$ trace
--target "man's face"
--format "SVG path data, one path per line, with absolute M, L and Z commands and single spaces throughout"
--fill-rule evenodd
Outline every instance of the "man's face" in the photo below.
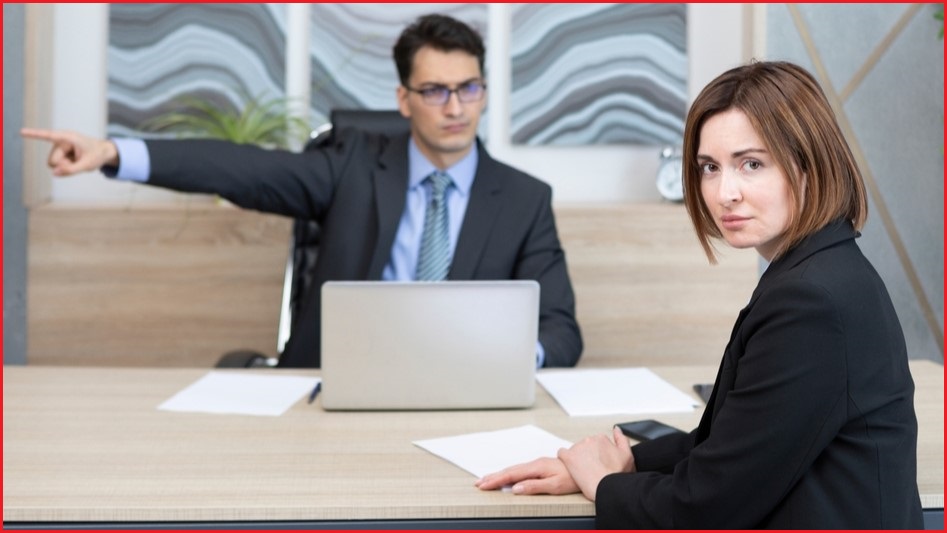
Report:
M 478 60 L 475 56 L 459 50 L 444 52 L 425 46 L 418 50 L 414 58 L 412 72 L 408 84 L 412 91 L 400 85 L 397 94 L 401 114 L 410 120 L 412 136 L 423 154 L 436 166 L 443 169 L 451 166 L 468 154 L 474 143 L 481 114 L 486 105 L 486 96 L 479 100 L 462 102 L 458 92 L 452 92 L 444 104 L 430 105 L 418 91 L 435 87 L 460 88 L 471 82 L 483 82 Z

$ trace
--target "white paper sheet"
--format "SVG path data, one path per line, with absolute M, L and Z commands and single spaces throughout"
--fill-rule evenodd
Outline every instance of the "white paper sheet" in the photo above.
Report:
M 216 372 L 212 371 L 176 394 L 158 406 L 159 410 L 224 414 L 239 414 L 269 416 L 279 416 L 302 397 L 310 394 L 321 378 L 277 375 L 246 374 L 238 372 Z
M 637 415 L 655 413 L 690 412 L 699 405 L 693 397 L 681 391 L 646 368 L 621 368 L 617 369 L 585 369 L 543 370 L 536 375 L 538 381 L 570 416 L 594 416 L 620 414 Z
M 448 461 L 473 474 L 479 478 L 507 467 L 526 462 L 542 457 L 555 457 L 560 448 L 569 447 L 573 444 L 531 424 L 503 430 L 467 434 L 457 436 L 414 441 L 414 444 Z

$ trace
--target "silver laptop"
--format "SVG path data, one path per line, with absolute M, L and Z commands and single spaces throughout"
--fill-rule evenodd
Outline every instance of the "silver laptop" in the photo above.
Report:
M 536 385 L 535 374 L 539 305 L 539 286 L 536 281 L 381 282 L 326 282 L 322 288 L 322 406 L 328 410 L 410 410 L 524 408 L 533 405 Z

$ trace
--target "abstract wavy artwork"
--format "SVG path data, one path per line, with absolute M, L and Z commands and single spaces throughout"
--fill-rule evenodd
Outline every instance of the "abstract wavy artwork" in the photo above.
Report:
M 397 107 L 395 93 L 399 81 L 392 57 L 392 48 L 402 30 L 421 15 L 432 13 L 446 14 L 463 21 L 479 31 L 486 41 L 487 35 L 487 6 L 483 4 L 332 4 L 312 4 L 310 45 L 312 85 L 311 104 L 312 115 L 326 118 L 331 108 L 393 109 Z
M 109 11 L 108 75 L 108 135 L 141 135 L 140 126 L 146 119 L 171 109 L 176 98 L 186 94 L 210 101 L 222 106 L 242 107 L 246 95 L 275 98 L 284 96 L 285 58 L 286 51 L 285 6 L 274 4 L 110 4 Z
M 287 8 L 279 4 L 111 4 L 109 10 L 108 78 L 108 135 L 142 135 L 141 126 L 147 119 L 171 109 L 180 95 L 194 96 L 226 107 L 243 108 L 246 96 L 285 97 L 286 61 L 307 61 L 297 50 L 287 50 Z M 398 79 L 392 60 L 392 46 L 403 28 L 422 14 L 436 12 L 451 15 L 470 24 L 486 38 L 487 6 L 480 4 L 311 4 L 309 58 L 311 75 L 310 122 L 315 125 L 325 120 L 332 108 L 394 109 Z
M 512 75 L 511 82 L 511 136 L 514 144 L 537 145 L 574 145 L 607 144 L 675 145 L 681 142 L 687 102 L 686 4 L 519 4 L 513 8 L 511 44 Z

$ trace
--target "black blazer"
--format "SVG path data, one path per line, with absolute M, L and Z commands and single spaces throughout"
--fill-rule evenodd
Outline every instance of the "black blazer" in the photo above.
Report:
M 387 262 L 406 199 L 408 168 L 408 134 L 391 138 L 344 130 L 332 147 L 297 154 L 217 141 L 148 141 L 151 164 L 150 184 L 182 191 L 215 193 L 242 207 L 320 222 L 321 234 L 313 286 L 318 289 L 326 280 L 379 280 Z M 545 349 L 545 366 L 574 366 L 578 360 L 583 346 L 575 315 L 574 295 L 551 209 L 551 188 L 545 183 L 492 159 L 478 141 L 479 162 L 449 275 L 451 280 L 534 279 L 541 285 L 539 339 Z M 280 359 L 280 366 L 315 367 L 320 366 L 320 289 L 305 295 L 299 315 L 303 327 L 295 327 Z
M 736 322 L 717 377 L 713 393 L 696 431 L 638 444 L 632 448 L 639 473 L 606 475 L 596 490 L 596 524 L 602 528 L 746 529 L 751 528 L 808 529 L 923 528 L 917 484 L 917 424 L 913 403 L 914 388 L 901 328 L 884 284 L 853 240 L 857 235 L 849 223 L 839 222 L 822 229 L 770 265 Z

